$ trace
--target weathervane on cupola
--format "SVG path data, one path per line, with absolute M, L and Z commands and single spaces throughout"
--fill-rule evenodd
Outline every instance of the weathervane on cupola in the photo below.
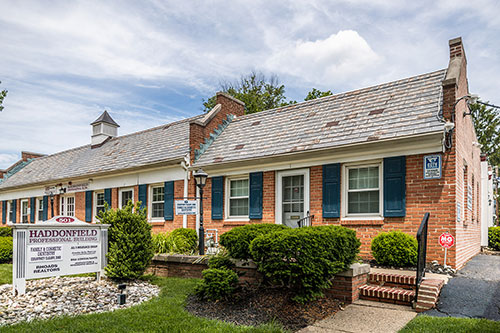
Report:
M 118 127 L 120 127 L 112 118 L 106 110 L 101 114 L 101 116 L 91 123 L 92 127 L 91 146 L 93 148 L 99 147 L 103 144 L 109 139 L 118 135 Z

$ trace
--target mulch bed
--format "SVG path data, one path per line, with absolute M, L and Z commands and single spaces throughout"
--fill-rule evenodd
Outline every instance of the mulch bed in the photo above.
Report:
M 260 289 L 247 289 L 238 291 L 230 300 L 215 302 L 201 300 L 194 295 L 189 296 L 186 302 L 186 309 L 191 313 L 195 315 L 211 319 L 216 319 L 221 320 L 239 325 L 248 325 L 255 326 L 266 323 L 274 320 L 282 324 L 284 328 L 292 331 L 296 331 L 326 317 L 334 314 L 340 309 L 341 303 L 339 300 L 326 296 L 317 300 L 304 304 L 298 304 L 292 300 L 293 295 L 288 289 L 278 288 L 262 288 Z

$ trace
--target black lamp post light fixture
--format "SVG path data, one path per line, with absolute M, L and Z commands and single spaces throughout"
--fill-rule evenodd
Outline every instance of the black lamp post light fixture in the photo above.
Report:
M 200 207 L 199 206 L 200 213 L 199 236 L 199 253 L 200 255 L 204 255 L 205 249 L 204 240 L 205 234 L 204 236 L 203 215 L 203 188 L 205 187 L 208 174 L 201 169 L 198 169 L 193 175 L 195 179 L 197 185 L 199 189 Z

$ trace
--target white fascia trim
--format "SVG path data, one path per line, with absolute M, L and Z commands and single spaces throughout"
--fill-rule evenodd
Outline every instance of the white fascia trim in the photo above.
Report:
M 259 171 L 269 171 L 302 168 L 333 163 L 344 163 L 380 159 L 388 157 L 413 155 L 442 152 L 442 132 L 423 135 L 403 139 L 361 144 L 320 151 L 295 153 L 285 156 L 280 155 L 266 158 L 249 160 L 236 162 L 229 162 L 226 164 L 203 165 L 203 169 L 212 177 L 226 175 L 228 176 Z

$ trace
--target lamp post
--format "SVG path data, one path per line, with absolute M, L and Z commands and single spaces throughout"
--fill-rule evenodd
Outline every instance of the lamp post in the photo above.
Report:
M 204 255 L 204 238 L 203 215 L 203 189 L 206 183 L 206 180 L 208 176 L 208 174 L 201 169 L 199 169 L 194 173 L 194 177 L 197 185 L 199 189 L 200 197 L 200 214 L 199 237 L 199 253 L 200 255 Z
M 51 190 L 50 194 L 51 208 L 51 218 L 54 217 L 54 194 Z

